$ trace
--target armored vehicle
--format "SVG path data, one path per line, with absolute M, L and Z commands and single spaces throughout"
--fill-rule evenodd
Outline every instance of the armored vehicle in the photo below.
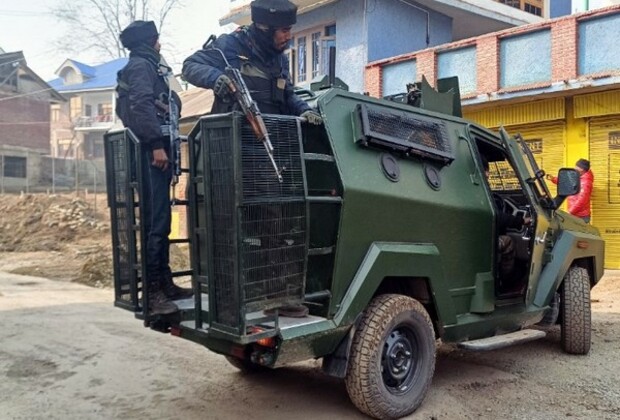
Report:
M 197 343 L 225 356 L 230 363 L 245 372 L 276 368 L 294 362 L 320 358 L 326 374 L 344 379 L 351 400 L 362 412 L 377 418 L 397 418 L 413 412 L 423 401 L 434 372 L 437 340 L 472 350 L 487 350 L 544 337 L 545 329 L 531 326 L 561 324 L 561 345 L 567 353 L 586 354 L 590 348 L 590 290 L 603 275 L 604 243 L 596 229 L 560 210 L 562 199 L 579 191 L 579 176 L 573 169 L 560 169 L 556 196 L 552 196 L 525 141 L 502 130 L 498 134 L 457 116 L 423 108 L 434 101 L 417 98 L 418 106 L 331 89 L 309 99 L 321 113 L 325 124 L 314 127 L 295 117 L 264 115 L 282 180 L 278 180 L 270 160 L 241 113 L 202 116 L 188 137 L 188 200 L 177 205 L 188 205 L 191 270 L 177 275 L 191 275 L 194 298 L 176 302 L 180 312 L 166 317 L 149 317 L 147 291 L 142 276 L 144 259 L 141 190 L 139 140 L 128 130 L 109 132 L 105 137 L 109 200 L 113 229 L 116 306 L 133 311 L 147 326 Z M 511 237 L 514 263 L 511 271 L 504 274 L 498 236 Z M 497 222 L 505 212 L 531 222 L 500 233 Z M 303 305 L 309 309 L 307 316 L 290 317 L 283 309 Z

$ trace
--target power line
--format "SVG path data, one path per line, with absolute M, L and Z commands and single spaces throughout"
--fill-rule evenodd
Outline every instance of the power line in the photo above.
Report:
M 36 11 L 14 10 L 0 9 L 0 16 L 23 17 L 47 16 L 51 16 L 52 14 L 53 13 L 47 12 Z

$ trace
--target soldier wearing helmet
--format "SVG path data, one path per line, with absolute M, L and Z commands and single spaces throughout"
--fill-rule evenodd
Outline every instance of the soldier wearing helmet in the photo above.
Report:
M 222 51 L 230 65 L 239 69 L 245 82 L 261 112 L 271 114 L 296 115 L 306 117 L 310 123 L 318 124 L 322 122 L 320 115 L 314 111 L 294 93 L 292 84 L 290 80 L 288 60 L 283 53 L 288 46 L 291 39 L 291 29 L 296 22 L 297 6 L 287 0 L 256 0 L 251 3 L 252 25 L 240 27 L 232 33 L 223 35 L 186 59 L 183 66 L 183 75 L 187 81 L 197 86 L 213 90 L 216 96 L 211 113 L 223 113 L 232 111 L 234 106 L 229 89 L 230 80 L 224 73 L 225 63 L 218 49 Z

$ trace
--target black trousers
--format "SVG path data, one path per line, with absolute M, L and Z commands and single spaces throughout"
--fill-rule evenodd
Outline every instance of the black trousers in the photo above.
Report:
M 150 281 L 158 281 L 165 275 L 170 272 L 169 259 L 169 237 L 171 230 L 170 186 L 172 175 L 172 170 L 170 166 L 164 171 L 152 165 L 153 159 L 152 152 L 148 146 L 142 148 L 142 187 L 143 195 L 141 199 L 144 204 L 142 222 L 145 226 L 146 236 L 145 246 L 146 252 L 146 278 Z M 165 150 L 170 158 L 169 150 Z

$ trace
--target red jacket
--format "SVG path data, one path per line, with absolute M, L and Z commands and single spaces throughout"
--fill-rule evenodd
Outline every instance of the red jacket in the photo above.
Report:
M 587 217 L 591 215 L 590 206 L 590 200 L 593 188 L 594 176 L 591 170 L 583 173 L 580 178 L 580 190 L 579 194 L 567 197 L 568 207 L 568 212 L 573 215 L 579 217 Z M 552 182 L 557 185 L 557 177 L 553 177 Z

